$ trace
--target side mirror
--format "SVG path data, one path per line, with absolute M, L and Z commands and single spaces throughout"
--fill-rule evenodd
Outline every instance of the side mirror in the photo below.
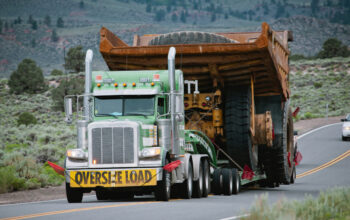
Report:
M 298 135 L 298 131 L 294 130 L 294 136 L 297 136 Z
M 73 121 L 72 116 L 73 116 L 72 109 L 72 98 L 65 98 L 64 101 L 64 105 L 66 118 L 65 119 L 66 123 L 70 124 L 71 122 L 72 124 L 72 119 Z
M 342 122 L 347 121 L 346 119 L 341 119 Z

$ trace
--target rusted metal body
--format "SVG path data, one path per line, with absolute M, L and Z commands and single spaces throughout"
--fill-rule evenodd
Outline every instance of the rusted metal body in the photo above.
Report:
M 227 85 L 250 85 L 252 76 L 254 79 L 254 92 L 255 96 L 265 96 L 281 94 L 284 99 L 288 99 L 290 94 L 288 82 L 288 76 L 289 70 L 288 61 L 288 57 L 290 53 L 288 49 L 288 41 L 292 40 L 291 32 L 287 31 L 273 31 L 266 22 L 262 24 L 261 32 L 237 33 L 216 33 L 240 43 L 183 44 L 175 45 L 177 51 L 176 68 L 183 71 L 185 80 L 199 80 L 199 90 L 202 92 L 215 92 L 217 88 L 223 88 Z M 134 36 L 133 46 L 128 45 L 106 28 L 102 28 L 100 32 L 101 36 L 100 47 L 100 51 L 110 70 L 142 70 L 167 69 L 166 58 L 170 45 L 166 45 L 148 46 L 149 41 L 158 35 Z
M 224 129 L 223 104 L 223 98 L 231 92 L 224 88 L 246 86 L 251 87 L 250 122 L 250 131 L 252 142 L 256 144 L 272 145 L 272 119 L 269 112 L 257 115 L 255 111 L 254 97 L 280 95 L 283 101 L 289 99 L 290 93 L 288 81 L 289 68 L 288 61 L 289 52 L 287 43 L 293 39 L 290 31 L 273 31 L 267 23 L 262 23 L 261 32 L 229 33 L 215 33 L 235 41 L 232 43 L 209 43 L 165 45 L 149 45 L 150 41 L 159 36 L 154 34 L 141 36 L 135 35 L 132 47 L 128 45 L 106 28 L 102 28 L 100 32 L 101 36 L 100 51 L 110 70 L 146 70 L 167 69 L 166 57 L 170 47 L 175 46 L 177 51 L 176 68 L 183 71 L 187 92 L 184 97 L 184 103 L 186 114 L 186 129 L 202 131 L 211 139 L 224 144 L 226 141 Z

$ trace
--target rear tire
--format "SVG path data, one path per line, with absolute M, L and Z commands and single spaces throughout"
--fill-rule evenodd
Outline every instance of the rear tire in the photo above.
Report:
M 193 171 L 192 164 L 190 161 L 188 164 L 188 176 L 186 180 L 182 183 L 183 193 L 183 198 L 186 199 L 190 199 L 192 197 L 193 187 Z
M 231 169 L 227 168 L 225 168 L 222 170 L 223 182 L 223 194 L 226 195 L 232 195 L 233 181 L 232 177 L 232 173 Z
M 219 195 L 222 194 L 223 184 L 222 170 L 219 168 L 217 169 L 215 169 L 213 174 L 213 178 L 212 185 L 213 192 L 215 195 Z
M 240 192 L 241 188 L 241 181 L 239 173 L 237 169 L 233 167 L 232 172 L 233 187 L 232 192 L 234 194 L 238 194 Z
M 210 188 L 210 170 L 209 165 L 206 159 L 203 163 L 203 192 L 202 196 L 204 197 L 208 197 L 208 193 L 209 194 L 211 189 Z
M 198 180 L 196 181 L 194 181 L 193 186 L 193 197 L 196 198 L 200 198 L 202 196 L 203 192 L 203 167 L 202 162 L 200 162 L 199 173 Z
M 67 201 L 70 203 L 80 203 L 82 202 L 83 194 L 82 190 L 79 188 L 72 188 L 70 187 L 70 183 L 66 183 L 66 191 Z

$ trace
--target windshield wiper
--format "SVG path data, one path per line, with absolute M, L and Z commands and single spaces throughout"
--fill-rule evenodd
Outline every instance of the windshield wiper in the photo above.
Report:
M 132 115 L 137 116 L 145 116 L 143 117 L 147 118 L 147 115 L 142 113 L 127 113 L 129 114 L 124 114 L 124 116 L 128 116 L 126 115 L 130 116 L 134 116 Z
M 113 116 L 114 118 L 118 118 L 117 115 L 111 113 L 107 114 L 109 113 L 105 114 L 98 114 L 95 116 Z

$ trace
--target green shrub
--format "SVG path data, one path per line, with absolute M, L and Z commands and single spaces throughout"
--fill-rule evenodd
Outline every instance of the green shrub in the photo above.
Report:
M 17 70 L 16 70 L 12 73 L 8 82 L 9 88 L 10 86 L 10 91 L 11 93 L 20 94 L 25 92 L 30 93 L 36 93 L 36 92 L 44 90 L 45 86 L 43 74 L 41 68 L 36 65 L 35 61 L 29 59 L 25 59 L 18 65 Z
M 311 119 L 313 117 L 312 113 L 308 112 L 307 111 L 304 115 L 305 118 L 307 119 Z
M 17 176 L 16 175 L 16 171 L 15 167 L 11 166 L 8 166 L 4 167 L 0 167 L 0 193 L 3 193 L 18 190 L 25 189 L 26 187 L 24 178 L 20 178 Z
M 26 112 L 22 113 L 18 118 L 17 123 L 18 126 L 22 124 L 28 126 L 30 124 L 37 124 L 37 120 L 32 114 L 28 112 Z
M 346 57 L 350 56 L 350 52 L 347 46 L 342 44 L 343 43 L 339 40 L 335 38 L 328 38 L 324 43 L 322 47 L 322 50 L 318 53 L 317 57 L 322 58 L 341 57 Z
M 321 83 L 323 82 L 314 82 L 313 84 L 316 89 L 319 88 L 321 88 L 323 84 Z
M 53 76 L 63 75 L 64 73 L 60 70 L 55 69 L 53 70 L 52 70 L 50 75 Z

